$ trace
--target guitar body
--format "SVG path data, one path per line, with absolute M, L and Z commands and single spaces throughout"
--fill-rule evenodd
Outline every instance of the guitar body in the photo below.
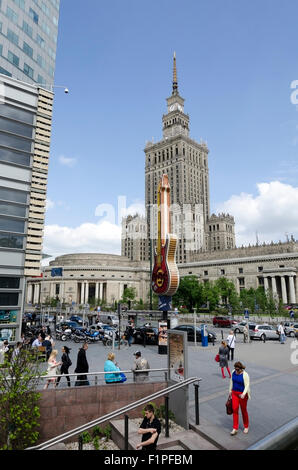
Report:
M 179 272 L 175 261 L 176 255 L 177 241 L 177 237 L 171 234 L 167 234 L 166 242 L 164 246 L 161 247 L 160 255 L 155 254 L 155 261 L 152 273 L 152 290 L 158 295 L 164 295 L 171 296 L 175 294 L 178 288 L 179 284 Z

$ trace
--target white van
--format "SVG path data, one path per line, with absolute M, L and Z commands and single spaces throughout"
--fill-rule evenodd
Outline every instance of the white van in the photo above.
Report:
M 119 324 L 119 320 L 117 316 L 113 314 L 100 314 L 99 319 L 101 323 L 107 324 L 111 326 L 118 326 Z

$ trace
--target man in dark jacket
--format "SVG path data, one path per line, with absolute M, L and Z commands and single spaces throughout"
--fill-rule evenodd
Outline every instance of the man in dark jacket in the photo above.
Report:
M 83 346 L 79 350 L 77 358 L 77 363 L 76 368 L 74 372 L 79 374 L 82 373 L 88 373 L 89 371 L 89 365 L 86 356 L 86 352 L 88 348 L 88 344 L 84 342 Z M 86 375 L 78 375 L 75 384 L 75 386 L 80 386 L 89 385 L 89 382 Z

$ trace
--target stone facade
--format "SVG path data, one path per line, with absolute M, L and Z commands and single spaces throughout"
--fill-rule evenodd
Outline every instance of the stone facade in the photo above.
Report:
M 178 89 L 176 59 L 174 55 L 173 80 L 172 94 L 167 100 L 167 113 L 162 116 L 163 136 L 159 142 L 147 142 L 144 150 L 145 154 L 145 197 L 147 228 L 147 248 L 146 260 L 150 258 L 150 239 L 152 247 L 156 247 L 157 233 L 157 192 L 159 182 L 163 174 L 167 174 L 171 188 L 171 209 L 172 225 L 171 232 L 176 234 L 178 238 L 177 251 L 177 263 L 189 262 L 194 254 L 211 249 L 221 250 L 235 247 L 234 222 L 230 220 L 230 216 L 221 215 L 217 216 L 212 215 L 210 220 L 210 203 L 208 158 L 209 150 L 205 141 L 198 142 L 191 138 L 189 126 L 190 120 L 189 115 L 184 112 L 184 99 L 180 95 Z M 128 245 L 133 245 L 129 256 L 134 260 L 144 260 L 142 250 L 146 245 L 145 241 L 141 246 L 137 241 L 132 241 L 131 231 L 128 235 L 125 227 L 132 224 L 130 216 L 124 220 L 122 234 L 122 255 L 128 255 Z M 209 229 L 213 230 L 213 223 L 217 227 L 216 240 L 214 241 L 215 233 L 210 233 Z M 218 217 L 215 222 L 214 217 Z
M 27 302 L 34 304 L 44 303 L 47 297 L 58 297 L 61 302 L 70 303 L 74 302 L 78 305 L 89 303 L 92 298 L 104 300 L 109 304 L 119 300 L 122 296 L 125 287 L 136 287 L 136 298 L 148 299 L 150 284 L 150 271 L 149 262 L 136 262 L 122 256 L 99 254 L 73 254 L 58 257 L 45 269 L 43 278 L 29 278 L 27 285 Z M 283 300 L 284 304 L 295 304 L 298 300 L 298 241 L 291 242 L 231 249 L 195 254 L 191 262 L 178 264 L 180 276 L 196 275 L 199 282 L 214 281 L 223 276 L 234 282 L 238 293 L 243 289 L 255 288 L 262 286 L 267 290 L 271 290 L 274 296 Z M 51 268 L 63 268 L 62 277 L 51 277 Z
M 89 303 L 91 299 L 95 299 L 106 302 L 108 304 L 112 304 L 122 298 L 125 287 L 134 287 L 136 290 L 136 298 L 146 300 L 149 294 L 149 269 L 147 269 L 140 263 L 134 262 L 125 257 L 117 255 L 100 254 L 97 253 L 93 254 L 72 254 L 60 256 L 50 263 L 49 267 L 44 268 L 43 279 L 35 278 L 29 278 L 27 284 L 27 292 L 26 301 L 27 305 L 34 304 L 45 303 L 47 298 L 59 298 L 60 302 L 71 304 L 82 305 Z M 52 268 L 62 268 L 62 276 L 58 276 L 52 277 Z

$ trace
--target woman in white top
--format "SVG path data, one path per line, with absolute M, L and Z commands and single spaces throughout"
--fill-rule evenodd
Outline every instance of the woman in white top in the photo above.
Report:
M 235 333 L 231 330 L 227 338 L 227 345 L 229 350 L 228 359 L 233 361 L 234 359 L 234 352 L 236 339 L 235 338 Z
M 50 383 L 54 383 L 52 384 L 56 385 L 56 377 L 51 377 L 52 376 L 56 376 L 57 374 L 57 368 L 62 364 L 61 362 L 57 362 L 56 359 L 58 352 L 57 350 L 53 350 L 50 355 L 49 359 L 48 360 L 48 364 L 47 375 L 50 377 L 47 381 L 44 387 L 44 389 L 47 389 Z

